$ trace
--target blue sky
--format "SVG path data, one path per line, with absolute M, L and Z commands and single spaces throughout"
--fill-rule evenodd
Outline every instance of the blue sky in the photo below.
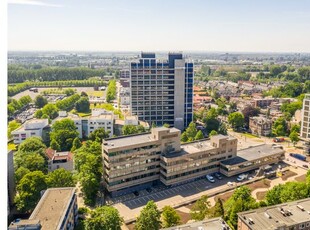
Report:
M 204 51 L 281 52 L 310 52 L 310 0 L 158 0 L 117 0 L 111 1 L 97 0 L 8 0 L 8 50 L 56 50 L 91 51 Z

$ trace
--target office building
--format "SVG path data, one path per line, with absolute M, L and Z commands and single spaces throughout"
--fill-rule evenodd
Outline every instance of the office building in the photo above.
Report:
M 182 225 L 172 227 L 163 229 L 164 230 L 229 230 L 231 229 L 225 221 L 221 218 L 214 218 L 205 220 L 202 221 L 194 222 Z
M 224 160 L 220 162 L 220 172 L 226 176 L 230 177 L 244 172 L 250 171 L 269 164 L 277 163 L 285 158 L 285 152 L 282 146 L 275 146 L 271 144 L 261 144 L 261 145 L 249 147 L 238 151 L 237 156 L 230 159 Z
M 306 94 L 303 101 L 302 115 L 301 124 L 301 128 L 300 135 L 302 139 L 307 140 L 309 141 L 310 139 L 310 94 Z
M 48 133 L 50 128 L 49 126 L 48 119 L 32 119 L 23 124 L 22 126 L 15 130 L 11 132 L 14 142 L 14 144 L 19 144 L 23 142 L 26 138 L 33 137 L 40 137 L 44 140 L 46 140 L 47 136 L 47 132 Z
M 130 68 L 131 102 L 131 111 L 132 115 L 137 115 L 139 119 L 149 122 L 149 124 L 155 123 L 157 126 L 161 126 L 166 123 L 181 130 L 187 127 L 193 118 L 193 80 L 194 76 L 193 67 L 193 63 L 186 61 L 181 53 L 168 53 L 168 60 L 161 61 L 155 58 L 155 53 L 142 53 L 139 61 L 131 63 Z
M 252 134 L 260 136 L 267 136 L 271 134 L 272 132 L 272 120 L 265 117 L 257 116 L 255 117 L 250 117 L 249 120 L 249 128 Z
M 267 207 L 257 209 L 238 213 L 238 230 L 285 230 L 296 230 L 301 229 L 306 230 L 310 230 L 310 198 L 300 200 Z
M 77 200 L 75 192 L 75 188 L 50 188 L 45 191 L 39 202 L 34 210 L 28 220 L 21 220 L 17 222 L 12 222 L 9 227 L 9 230 L 21 229 L 38 230 L 36 229 L 49 230 L 73 230 L 77 223 L 78 219 L 78 211 Z
M 240 150 L 237 153 L 237 140 L 235 137 L 220 135 L 213 136 L 208 140 L 202 140 L 189 143 L 181 144 L 180 139 L 181 131 L 175 128 L 169 128 L 162 127 L 158 128 L 153 128 L 150 133 L 139 134 L 107 139 L 103 141 L 102 148 L 104 175 L 103 173 L 104 185 L 107 190 L 112 196 L 116 196 L 143 189 L 158 184 L 162 184 L 167 186 L 179 184 L 199 178 L 205 177 L 209 173 L 220 172 L 229 177 L 244 172 L 259 168 L 266 165 L 278 162 L 284 158 L 284 150 L 279 147 L 265 144 Z

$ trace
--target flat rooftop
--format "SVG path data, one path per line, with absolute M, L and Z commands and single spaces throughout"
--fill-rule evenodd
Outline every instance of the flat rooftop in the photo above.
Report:
M 255 230 L 278 229 L 279 227 L 283 227 L 302 223 L 310 221 L 310 198 L 300 200 L 268 207 L 266 207 L 249 211 L 238 213 L 238 217 L 252 229 Z M 250 218 L 254 221 L 249 224 L 249 218 Z
M 106 139 L 103 141 L 103 145 L 104 145 L 106 149 L 112 149 L 117 148 L 128 147 L 136 145 L 145 144 L 147 145 L 148 142 L 154 142 L 159 140 L 154 139 L 152 133 L 149 132 L 147 133 L 136 134 L 132 135 Z M 179 130 L 175 128 L 171 128 L 160 127 L 158 128 L 154 128 L 159 132 L 161 131 L 165 131 L 169 130 L 169 135 L 175 133 L 179 132 Z
M 230 230 L 230 229 L 226 223 L 220 218 L 216 218 L 212 219 L 196 222 L 186 224 L 173 227 L 169 228 L 165 228 L 164 230 Z
M 237 151 L 237 156 L 233 158 L 227 160 L 221 161 L 221 164 L 226 165 L 234 165 L 242 163 L 247 161 L 251 161 L 265 157 L 271 156 L 275 154 L 279 154 L 284 152 L 284 150 L 278 147 L 276 148 L 271 144 L 263 144 L 261 145 L 255 146 L 244 149 Z
M 57 225 L 59 225 L 70 203 L 71 199 L 75 192 L 75 188 L 52 188 L 46 190 L 44 194 L 41 198 L 35 209 L 32 213 L 29 219 L 32 220 L 39 220 L 42 226 L 42 229 L 55 230 L 59 229 L 61 227 Z

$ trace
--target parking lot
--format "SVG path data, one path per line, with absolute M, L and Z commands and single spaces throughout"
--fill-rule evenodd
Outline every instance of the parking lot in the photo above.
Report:
M 213 188 L 219 187 L 224 185 L 228 187 L 227 182 L 233 182 L 233 184 L 238 184 L 236 178 L 237 176 L 232 177 L 228 178 L 224 176 L 221 180 L 215 179 L 214 183 L 209 182 L 207 179 L 201 179 L 180 185 L 174 186 L 169 188 L 164 186 L 153 187 L 151 193 L 144 190 L 139 191 L 139 195 L 137 196 L 132 193 L 119 197 L 109 199 L 107 202 L 109 204 L 114 204 L 121 203 L 126 206 L 130 209 L 134 209 L 138 207 L 144 206 L 149 200 L 153 200 L 156 202 L 174 197 L 179 196 L 183 197 L 185 199 L 196 194 L 209 190 Z M 178 202 L 182 202 L 182 198 L 178 198 Z M 248 176 L 253 176 L 252 174 Z

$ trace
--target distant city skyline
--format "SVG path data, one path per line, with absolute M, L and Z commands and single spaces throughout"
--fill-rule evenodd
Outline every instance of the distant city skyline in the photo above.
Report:
M 92 0 L 88 1 L 76 0 L 8 0 L 8 51 L 99 51 L 103 52 L 124 51 L 132 52 L 149 51 L 159 52 L 168 51 L 199 52 L 291 52 L 305 53 L 310 52 L 310 1 L 306 0 L 293 1 L 289 0 L 262 0 L 258 1 L 234 0 L 221 0 L 217 1 L 205 0 L 171 0 L 167 1 L 161 0 L 153 1 L 131 0 L 106 1 Z

